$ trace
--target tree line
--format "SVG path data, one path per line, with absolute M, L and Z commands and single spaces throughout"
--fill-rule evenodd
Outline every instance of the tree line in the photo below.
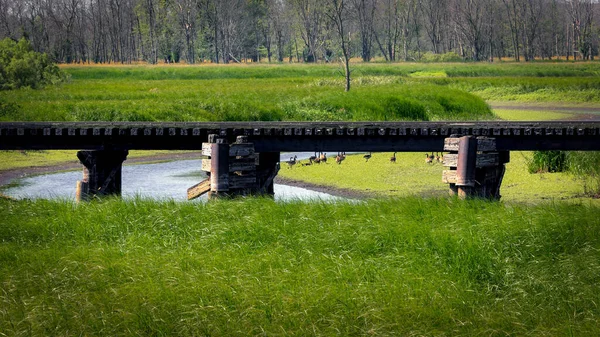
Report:
M 36 51 L 45 52 L 58 62 L 128 63 L 142 61 L 151 63 L 184 61 L 188 63 L 209 62 L 221 63 L 242 62 L 331 62 L 358 57 L 367 63 L 377 57 L 389 61 L 424 61 L 489 60 L 511 58 L 518 61 L 525 60 L 560 58 L 575 60 L 591 60 L 598 55 L 599 33 L 598 11 L 600 7 L 598 0 L 15 0 L 0 0 L 0 38 L 27 39 Z

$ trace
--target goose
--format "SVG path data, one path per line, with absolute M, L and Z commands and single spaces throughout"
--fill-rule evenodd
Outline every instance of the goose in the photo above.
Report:
M 341 162 L 345 159 L 345 153 L 340 154 L 338 151 L 338 155 L 336 157 L 336 162 L 338 165 L 342 163 Z
M 321 162 L 325 163 L 327 162 L 327 158 L 326 153 L 322 153 L 319 158 Z
M 392 157 L 390 157 L 390 162 L 395 163 L 396 163 L 396 152 L 394 152 Z
M 288 169 L 293 167 L 297 162 L 297 156 L 293 156 L 295 157 L 290 157 L 290 160 L 286 162 L 288 165 Z
M 368 161 L 371 157 L 371 152 L 369 152 L 369 154 L 363 156 L 363 159 L 364 157 L 367 163 Z

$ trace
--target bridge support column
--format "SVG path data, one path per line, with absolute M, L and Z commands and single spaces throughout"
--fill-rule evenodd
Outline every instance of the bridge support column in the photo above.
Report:
M 258 153 L 257 164 L 256 168 L 257 174 L 257 188 L 254 194 L 274 196 L 274 180 L 280 168 L 279 162 L 280 160 L 280 152 L 265 152 L 263 153 Z
M 211 157 L 211 162 L 209 175 L 210 185 L 209 199 L 213 199 L 226 196 L 229 194 L 229 146 L 226 139 L 222 138 L 217 138 L 216 135 L 211 135 L 209 138 Z
M 254 144 L 249 142 L 247 136 L 238 136 L 235 143 L 227 145 L 226 140 L 215 135 L 209 135 L 208 143 L 203 143 L 203 155 L 209 157 L 202 160 L 202 170 L 208 173 L 209 178 L 188 189 L 188 200 L 194 199 L 208 192 L 209 199 L 225 196 L 230 197 L 250 195 L 274 195 L 273 184 L 274 179 L 279 169 L 279 152 L 255 153 Z
M 505 171 L 505 163 L 509 163 L 509 151 L 496 151 L 496 143 L 494 138 L 467 136 L 462 137 L 452 137 L 445 139 L 444 150 L 451 152 L 444 156 L 444 165 L 449 167 L 450 169 L 443 172 L 442 181 L 450 185 L 450 195 L 457 195 L 461 198 L 465 198 L 478 197 L 499 200 L 501 196 L 500 193 L 500 188 Z
M 83 179 L 77 183 L 77 190 L 76 197 L 77 201 L 85 201 L 90 200 L 97 196 L 114 195 L 120 196 L 122 189 L 122 163 L 125 161 L 128 154 L 128 150 L 100 150 L 96 151 L 77 151 L 77 157 L 83 165 Z

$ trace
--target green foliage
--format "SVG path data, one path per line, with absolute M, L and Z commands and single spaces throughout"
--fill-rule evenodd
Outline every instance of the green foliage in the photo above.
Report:
M 55 84 L 61 81 L 65 80 L 65 76 L 55 64 L 51 62 L 47 55 L 35 52 L 28 41 L 22 38 L 18 43 L 8 37 L 0 41 L 0 90 L 5 90 L 23 88 L 39 88 L 49 84 Z
M 129 201 L 111 200 L 78 205 L 59 201 L 0 201 L 0 331 L 7 335 L 109 335 L 182 336 L 310 335 L 377 336 L 406 335 L 487 335 L 492 330 L 518 335 L 563 335 L 592 336 L 600 334 L 600 247 L 598 207 L 568 204 L 528 206 L 449 199 L 408 198 L 332 204 L 291 202 L 279 203 L 262 199 L 211 202 L 206 204 L 144 201 L 139 199 Z
M 424 62 L 459 62 L 463 61 L 463 58 L 459 56 L 456 52 L 449 52 L 441 54 L 436 54 L 432 52 L 427 52 L 422 55 L 421 61 Z
M 584 186 L 584 193 L 591 196 L 600 197 L 600 152 L 589 152 L 578 151 L 574 152 L 568 152 L 568 158 L 567 160 L 570 172 L 583 182 Z
M 530 173 L 551 172 L 562 172 L 567 171 L 573 175 L 583 183 L 584 195 L 595 197 L 600 197 L 600 152 L 570 151 L 572 152 L 560 151 L 535 151 L 532 158 L 528 163 L 528 169 Z
M 425 108 L 420 102 L 410 99 L 394 97 L 390 97 L 384 100 L 383 109 L 386 119 L 389 115 L 389 120 L 403 120 L 424 121 L 428 121 L 429 117 L 426 112 Z
M 19 105 L 13 102 L 7 101 L 1 97 L 0 98 L 0 119 L 4 117 L 9 118 L 14 118 L 18 113 L 20 109 Z
M 562 172 L 568 169 L 566 151 L 534 151 L 532 159 L 528 162 L 528 169 L 530 173 L 536 173 L 547 172 L 551 173 L 556 172 Z
M 563 77 L 552 77 L 548 76 L 527 77 L 523 76 L 508 77 L 485 77 L 477 78 L 473 77 L 444 79 L 446 85 L 458 89 L 473 93 L 487 100 L 498 101 L 543 102 L 559 102 L 564 104 L 566 102 L 600 102 L 600 79 L 586 76 L 580 77 L 571 76 Z M 438 78 L 437 83 L 442 83 Z

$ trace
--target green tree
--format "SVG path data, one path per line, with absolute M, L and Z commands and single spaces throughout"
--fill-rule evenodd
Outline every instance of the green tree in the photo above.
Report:
M 35 52 L 30 44 L 27 40 L 23 39 L 17 42 L 9 38 L 0 40 L 0 90 L 4 90 L 17 89 L 22 87 L 39 88 L 45 85 L 58 83 L 66 79 L 66 75 L 50 60 L 46 54 Z

